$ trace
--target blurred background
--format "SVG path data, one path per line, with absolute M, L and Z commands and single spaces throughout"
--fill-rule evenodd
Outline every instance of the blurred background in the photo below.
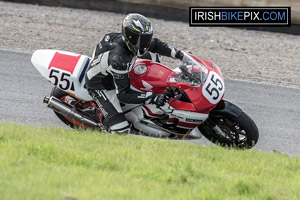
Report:
M 110 32 L 120 32 L 122 21 L 126 14 L 132 12 L 140 13 L 150 18 L 154 27 L 154 36 L 180 49 L 192 51 L 196 55 L 204 59 L 209 60 L 221 65 L 224 76 L 228 78 L 266 82 L 278 85 L 300 87 L 300 67 L 296 67 L 300 61 L 299 53 L 300 49 L 300 0 L 176 0 L 4 0 L 0 1 L 0 34 L 1 48 L 25 51 L 31 53 L 37 49 L 45 48 L 65 50 L 87 55 L 91 55 L 95 45 L 106 34 Z M 270 6 L 274 7 L 285 6 L 290 6 L 292 11 L 292 27 L 240 27 L 236 28 L 222 27 L 189 27 L 189 9 L 193 6 Z M 164 58 L 170 66 L 176 66 L 172 59 Z
M 175 20 L 188 21 L 188 11 L 189 7 L 196 6 L 206 6 L 210 7 L 215 6 L 291 6 L 292 10 L 292 23 L 296 24 L 300 24 L 300 0 L 232 0 L 4 0 L 13 2 L 26 3 L 55 6 L 62 6 L 76 8 L 80 8 L 107 11 L 127 13 L 130 12 L 136 12 L 153 17 L 163 18 L 171 20 Z

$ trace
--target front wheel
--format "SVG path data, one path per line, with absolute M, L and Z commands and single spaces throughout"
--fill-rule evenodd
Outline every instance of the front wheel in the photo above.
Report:
M 249 149 L 253 147 L 257 143 L 259 136 L 258 129 L 254 122 L 246 113 L 242 112 L 238 117 L 232 116 L 220 116 L 216 118 L 209 118 L 202 124 L 198 127 L 201 132 L 206 138 L 212 142 L 221 146 L 237 148 Z

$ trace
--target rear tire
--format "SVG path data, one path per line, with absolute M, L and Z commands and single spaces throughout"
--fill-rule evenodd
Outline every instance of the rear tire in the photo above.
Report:
M 234 117 L 226 116 L 215 118 L 209 118 L 202 124 L 198 127 L 202 134 L 209 140 L 215 144 L 225 147 L 229 147 L 245 149 L 249 149 L 253 147 L 257 143 L 259 136 L 258 129 L 254 122 L 247 114 L 243 112 L 239 117 Z M 220 135 L 213 127 L 216 125 L 221 128 L 225 135 Z

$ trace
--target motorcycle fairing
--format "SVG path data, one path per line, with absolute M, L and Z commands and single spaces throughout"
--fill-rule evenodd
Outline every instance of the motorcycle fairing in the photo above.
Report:
M 163 94 L 168 85 L 166 82 L 167 78 L 168 78 L 169 74 L 173 72 L 172 70 L 159 63 L 153 62 L 154 61 L 139 59 L 141 60 L 137 60 L 135 64 L 134 69 L 130 71 L 129 76 L 130 74 L 131 85 L 135 88 L 143 92 L 153 92 L 157 94 Z M 141 74 L 137 72 L 136 68 L 140 68 L 138 67 L 143 66 L 145 72 Z
M 162 65 L 162 64 L 147 60 L 138 60 L 135 65 L 133 69 L 130 73 L 130 79 L 133 80 L 131 83 L 133 87 L 141 91 L 146 92 L 151 91 L 157 94 L 163 94 L 165 90 L 169 87 L 174 87 L 179 89 L 183 92 L 186 93 L 190 101 L 191 102 L 184 102 L 179 100 L 172 102 L 172 107 L 177 110 L 185 110 L 207 114 L 217 105 L 219 101 L 223 98 L 225 89 L 224 79 L 217 65 L 215 65 L 211 62 L 203 60 L 196 59 L 193 55 L 186 55 L 186 59 L 193 61 L 193 64 L 198 65 L 198 69 L 200 68 L 204 70 L 206 74 L 206 78 L 204 79 L 202 85 L 192 86 L 187 82 L 180 81 L 176 80 L 176 76 L 177 78 L 182 71 L 178 68 L 172 70 Z M 140 72 L 142 70 L 135 70 L 137 67 L 142 68 L 139 66 L 143 66 L 143 73 L 136 73 L 136 71 Z M 191 70 L 193 68 L 189 66 L 188 70 Z M 145 83 L 148 85 L 145 88 Z
M 178 127 L 184 129 L 192 129 L 198 126 L 204 121 L 208 118 L 208 114 L 204 114 L 196 112 L 183 110 L 175 110 L 171 105 L 170 107 L 168 103 L 159 109 L 155 105 L 149 104 L 145 105 L 140 106 L 144 112 L 144 116 L 145 115 L 149 118 L 159 118 L 163 116 L 164 114 L 169 116 L 168 117 L 165 121 L 166 124 L 173 124 Z M 177 119 L 176 121 L 174 120 Z
M 91 58 L 87 56 L 73 53 L 64 51 L 52 50 L 36 50 L 32 56 L 31 61 L 36 68 L 41 74 L 44 77 L 52 83 L 73 96 L 74 96 L 85 101 L 91 101 L 92 99 L 84 87 L 85 81 L 84 76 Z

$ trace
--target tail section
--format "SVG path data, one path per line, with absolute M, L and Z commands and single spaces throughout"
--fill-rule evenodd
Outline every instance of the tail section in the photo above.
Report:
M 53 84 L 57 86 L 61 89 L 75 96 L 80 99 L 87 101 L 92 100 L 87 91 L 84 87 L 85 81 L 84 76 L 90 61 L 90 58 L 87 56 L 73 53 L 64 51 L 52 50 L 38 50 L 33 53 L 31 60 L 32 63 L 35 67 L 41 74 L 44 77 L 48 80 Z

